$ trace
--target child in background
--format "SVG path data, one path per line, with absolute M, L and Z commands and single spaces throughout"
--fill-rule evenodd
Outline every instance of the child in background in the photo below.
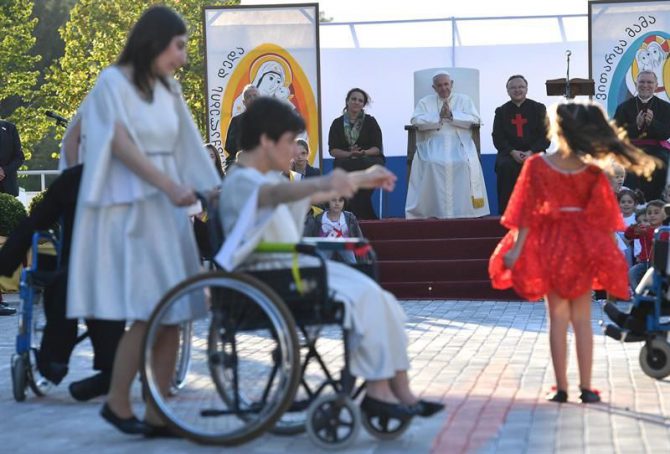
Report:
M 611 185 L 602 169 L 590 163 L 605 158 L 613 158 L 637 174 L 650 175 L 655 167 L 654 161 L 620 135 L 608 122 L 602 109 L 597 104 L 570 102 L 557 106 L 553 126 L 558 139 L 558 151 L 550 155 L 537 154 L 527 159 L 501 221 L 510 230 L 497 246 L 489 262 L 489 274 L 494 288 L 503 289 L 513 287 L 518 294 L 531 301 L 544 296 L 549 318 L 549 339 L 557 389 L 546 396 L 548 400 L 560 403 L 568 400 L 567 355 L 567 331 L 571 324 L 575 336 L 582 403 L 600 402 L 599 394 L 591 389 L 593 342 L 591 318 L 592 289 L 604 289 L 614 297 L 625 299 L 630 295 L 626 281 L 627 263 L 612 239 L 613 233 L 625 228 Z
M 613 190 L 617 194 L 624 188 L 623 184 L 626 176 L 626 172 L 624 167 L 618 163 L 613 161 L 609 167 L 608 178 Z
M 626 228 L 636 223 L 636 206 L 638 206 L 636 194 L 631 189 L 623 188 L 617 195 L 619 205 L 624 222 Z M 618 244 L 620 249 L 624 254 L 628 263 L 629 267 L 634 266 L 635 258 L 641 251 L 639 240 L 629 240 L 625 238 L 624 231 L 619 231 L 617 235 Z
M 625 237 L 630 240 L 635 239 L 639 239 L 641 244 L 641 251 L 637 258 L 637 262 L 629 271 L 629 278 L 630 284 L 633 290 L 637 287 L 642 277 L 649 267 L 649 262 L 652 254 L 654 230 L 660 226 L 665 218 L 665 214 L 663 208 L 665 203 L 659 199 L 648 202 L 645 210 L 646 222 L 642 222 L 641 217 L 639 222 L 627 228 L 625 232 Z
M 353 213 L 345 210 L 345 199 L 342 197 L 335 197 L 328 202 L 328 209 L 314 217 L 308 216 L 304 232 L 304 237 L 341 238 L 364 238 L 356 217 Z M 356 263 L 356 259 L 353 251 L 334 251 L 336 255 L 334 258 L 350 264 Z M 326 258 L 331 258 L 333 251 L 326 251 Z

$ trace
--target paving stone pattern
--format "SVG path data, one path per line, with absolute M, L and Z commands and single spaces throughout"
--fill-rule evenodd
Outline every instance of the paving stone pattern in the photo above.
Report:
M 404 301 L 403 306 L 408 314 L 407 327 L 412 361 L 411 378 L 415 391 L 425 397 L 445 401 L 448 411 L 429 419 L 416 419 L 402 438 L 391 442 L 376 441 L 362 430 L 357 441 L 347 452 L 360 453 L 580 453 L 670 453 L 670 380 L 652 380 L 642 373 L 638 362 L 640 344 L 622 344 L 596 334 L 594 361 L 594 387 L 599 388 L 605 404 L 586 406 L 578 403 L 578 381 L 573 339 L 570 335 L 570 403 L 561 405 L 545 402 L 543 396 L 554 383 L 548 344 L 546 312 L 543 304 L 513 302 L 432 301 Z M 12 398 L 9 359 L 13 351 L 17 318 L 0 316 L 0 418 L 1 422 L 0 451 L 8 453 L 94 452 L 99 453 L 171 453 L 222 452 L 221 448 L 199 446 L 183 440 L 146 440 L 125 436 L 113 430 L 98 415 L 102 400 L 82 404 L 72 401 L 67 392 L 67 383 L 90 374 L 91 349 L 87 341 L 76 348 L 69 376 L 45 398 L 36 398 L 31 393 L 24 403 L 16 403 Z M 264 453 L 312 453 L 318 451 L 305 435 L 286 437 L 266 435 L 242 447 L 226 448 L 225 452 Z M 325 334 L 324 351 L 328 361 L 339 362 L 336 336 Z M 599 303 L 593 303 L 594 332 L 600 333 L 597 322 L 602 315 Z M 137 385 L 134 391 L 138 414 L 142 403 Z M 16 302 L 16 295 L 6 295 L 6 301 Z

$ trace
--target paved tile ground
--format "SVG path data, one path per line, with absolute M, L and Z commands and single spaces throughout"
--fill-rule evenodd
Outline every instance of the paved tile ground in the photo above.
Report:
M 603 404 L 584 406 L 577 402 L 577 375 L 573 341 L 571 336 L 570 403 L 562 405 L 544 402 L 543 395 L 554 384 L 547 338 L 546 314 L 543 305 L 517 302 L 407 301 L 403 305 L 408 315 L 413 388 L 424 396 L 443 400 L 448 406 L 447 412 L 430 419 L 416 419 L 403 437 L 393 442 L 378 442 L 362 431 L 355 445 L 347 452 L 366 453 L 462 453 L 515 453 L 586 452 L 591 453 L 670 452 L 670 382 L 653 380 L 642 373 L 638 363 L 640 344 L 622 344 L 598 335 L 595 342 L 594 386 L 602 391 Z M 44 398 L 29 397 L 25 403 L 15 403 L 11 394 L 9 358 L 14 348 L 16 317 L 0 317 L 0 413 L 2 422 L 1 451 L 14 453 L 53 452 L 140 452 L 144 453 L 213 452 L 221 449 L 198 446 L 183 440 L 139 440 L 121 435 L 110 429 L 97 415 L 101 400 L 84 404 L 72 402 L 63 384 Z M 226 451 L 252 453 L 309 453 L 317 451 L 306 436 L 284 437 L 266 435 L 247 445 Z M 87 343 L 77 348 L 70 374 L 64 383 L 90 374 L 90 349 Z M 597 321 L 601 316 L 600 305 L 593 303 L 594 330 L 599 333 Z M 138 406 L 142 402 L 136 392 Z

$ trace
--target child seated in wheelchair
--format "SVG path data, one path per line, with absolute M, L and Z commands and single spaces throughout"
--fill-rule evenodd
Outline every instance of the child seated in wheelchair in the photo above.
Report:
M 662 233 L 658 241 L 654 241 L 654 232 L 657 227 L 670 225 L 670 205 L 666 205 L 660 200 L 655 200 L 648 203 L 645 212 L 647 219 L 647 223 L 643 225 L 632 225 L 627 231 L 627 237 L 634 238 L 640 238 L 642 246 L 641 258 L 647 257 L 646 261 L 640 262 L 630 270 L 631 283 L 636 295 L 648 295 L 652 293 L 655 279 L 661 279 L 661 294 L 656 296 L 660 297 L 661 314 L 670 314 L 670 291 L 668 275 L 666 270 L 668 258 L 668 233 Z M 605 304 L 604 311 L 614 323 L 606 325 L 604 334 L 617 340 L 623 339 L 627 342 L 640 342 L 646 340 L 647 332 L 646 319 L 654 310 L 654 304 L 647 300 L 634 301 L 630 314 L 618 309 L 612 301 Z
M 359 189 L 380 187 L 391 191 L 397 178 L 382 166 L 375 166 L 365 171 L 347 173 L 338 169 L 326 176 L 288 182 L 280 175 L 288 169 L 296 146 L 295 137 L 306 128 L 303 119 L 289 106 L 272 98 L 258 98 L 241 117 L 241 154 L 236 165 L 227 174 L 221 189 L 220 210 L 226 240 L 215 260 L 225 269 L 249 270 L 291 268 L 292 256 L 281 254 L 253 254 L 255 247 L 261 242 L 299 243 L 302 237 L 305 215 L 311 204 L 328 201 L 336 197 L 350 197 Z M 409 360 L 407 352 L 408 340 L 404 330 L 405 314 L 395 297 L 381 288 L 375 281 L 349 266 L 329 260 L 326 264 L 329 292 L 345 306 L 344 326 L 349 330 L 351 374 L 367 380 L 366 395 L 360 407 L 366 414 L 386 415 L 392 417 L 430 416 L 443 408 L 443 404 L 419 399 L 411 391 L 408 378 Z M 308 256 L 299 265 L 310 265 Z
M 45 194 L 43 200 L 36 205 L 30 214 L 12 233 L 0 251 L 0 275 L 10 275 L 21 263 L 31 245 L 33 233 L 38 230 L 47 230 L 60 221 L 62 230 L 60 266 L 53 280 L 44 290 L 44 306 L 46 322 L 40 347 L 37 357 L 37 366 L 41 375 L 52 383 L 59 384 L 67 374 L 69 360 L 78 338 L 78 319 L 66 319 L 67 276 L 73 223 L 77 197 L 80 184 L 83 166 L 79 165 L 66 170 L 54 181 Z M 92 376 L 70 384 L 69 389 L 71 396 L 77 400 L 84 401 L 107 393 L 116 348 L 125 328 L 125 322 L 102 320 L 86 320 L 89 335 L 93 346 L 94 354 L 93 369 L 100 371 Z
M 307 216 L 304 233 L 304 237 L 337 238 L 364 238 L 356 217 L 353 213 L 344 209 L 346 204 L 345 198 L 341 196 L 336 196 L 329 200 L 327 210 L 314 216 Z M 353 264 L 357 262 L 354 252 L 349 250 L 343 250 L 339 251 L 323 251 L 326 258 Z

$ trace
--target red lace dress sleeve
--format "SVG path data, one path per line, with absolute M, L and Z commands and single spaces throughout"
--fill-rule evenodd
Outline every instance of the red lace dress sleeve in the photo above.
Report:
M 501 219 L 501 224 L 511 230 L 526 227 L 530 227 L 533 223 L 536 212 L 536 192 L 533 187 L 533 176 L 537 167 L 536 156 L 527 160 L 521 171 L 520 175 L 516 183 L 507 207 Z
M 539 216 L 538 198 L 538 189 L 535 175 L 538 170 L 538 160 L 542 158 L 538 155 L 532 157 L 526 161 L 518 178 L 506 209 L 501 219 L 501 224 L 510 230 L 502 239 L 495 249 L 489 261 L 489 275 L 493 288 L 500 289 L 505 289 L 513 286 L 511 270 L 504 265 L 504 256 L 514 246 L 518 230 L 525 227 L 531 228 L 537 224 Z

